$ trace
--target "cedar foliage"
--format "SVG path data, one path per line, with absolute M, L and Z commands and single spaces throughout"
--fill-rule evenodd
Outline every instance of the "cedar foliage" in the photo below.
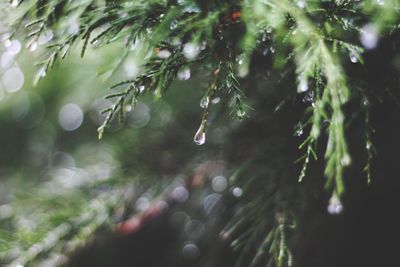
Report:
M 224 124 L 225 114 L 230 114 L 241 123 L 231 128 L 225 138 L 225 157 L 231 185 L 243 189 L 244 194 L 235 205 L 235 211 L 224 227 L 223 234 L 230 237 L 232 249 L 237 252 L 236 266 L 255 266 L 266 259 L 270 266 L 292 266 L 296 260 L 291 251 L 292 239 L 313 193 L 320 192 L 329 196 L 328 210 L 332 213 L 340 213 L 342 208 L 341 200 L 346 195 L 347 169 L 352 163 L 360 173 L 364 171 L 366 184 L 374 179 L 372 163 L 375 153 L 373 139 L 374 129 L 370 122 L 370 108 L 384 99 L 381 92 L 371 89 L 354 70 L 354 65 L 364 65 L 364 53 L 379 48 L 379 42 L 387 42 L 398 48 L 399 43 L 396 35 L 400 26 L 400 2 L 396 0 L 347 1 L 343 0 L 302 0 L 206 1 L 184 0 L 121 1 L 13 0 L 7 10 L 10 29 L 9 39 L 18 34 L 24 34 L 28 49 L 36 49 L 38 38 L 51 28 L 55 36 L 43 52 L 43 61 L 39 63 L 35 84 L 74 50 L 79 50 L 83 58 L 88 49 L 97 49 L 117 43 L 124 45 L 114 63 L 106 66 L 103 74 L 111 78 L 130 53 L 135 53 L 141 61 L 140 73 L 134 79 L 118 81 L 108 87 L 109 92 L 105 98 L 114 101 L 111 106 L 102 111 L 107 116 L 97 131 L 100 140 L 115 120 L 124 125 L 128 111 L 135 109 L 138 100 L 150 95 L 157 101 L 174 89 L 174 80 L 187 80 L 193 71 L 208 81 L 199 102 L 202 109 L 194 139 L 195 144 L 204 145 L 218 124 Z M 39 254 L 51 250 L 54 244 L 45 238 L 55 232 L 58 239 L 69 238 L 71 243 L 88 238 L 89 234 L 107 221 L 107 207 L 116 207 L 125 201 L 120 193 L 121 189 L 116 181 L 113 190 L 95 198 L 97 204 L 87 204 L 94 215 L 87 215 L 81 209 L 72 210 L 59 220 L 74 218 L 73 223 L 56 223 L 56 227 L 35 238 L 11 238 L 14 245 L 22 240 L 31 247 L 26 252 L 16 256 L 7 254 L 11 247 L 4 245 L 5 258 L 23 264 L 35 261 Z M 351 156 L 348 140 L 354 137 L 348 132 L 355 127 L 360 130 L 362 137 L 358 142 L 357 158 Z M 75 31 L 67 30 L 72 18 L 80 27 Z M 386 89 L 393 98 L 396 82 L 389 81 L 393 86 Z M 34 250 L 35 242 L 41 242 L 42 250 Z M 223 108 L 212 108 L 219 99 Z M 88 231 L 78 230 L 81 224 L 92 230 Z M 99 219 L 86 223 L 87 216 Z M 74 198 L 65 194 L 64 199 Z M 98 199 L 104 201 L 99 206 Z

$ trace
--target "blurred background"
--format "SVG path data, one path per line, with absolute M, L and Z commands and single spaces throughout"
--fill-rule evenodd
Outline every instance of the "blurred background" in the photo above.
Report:
M 360 138 L 365 130 L 357 114 L 362 103 L 350 103 L 346 111 L 354 120 L 348 135 L 353 162 L 346 175 L 348 192 L 342 205 L 332 206 L 323 190 L 323 157 L 314 163 L 304 184 L 297 184 L 299 166 L 293 163 L 299 156 L 298 146 L 303 140 L 302 128 L 297 125 L 310 101 L 307 95 L 296 95 L 294 70 L 289 68 L 284 71 L 264 70 L 271 62 L 271 51 L 258 56 L 248 78 L 241 81 L 251 107 L 248 118 L 241 122 L 231 119 L 224 96 L 215 98 L 205 145 L 195 146 L 193 137 L 200 123 L 201 109 L 199 103 L 210 80 L 209 73 L 195 67 L 181 71 L 165 97 L 157 101 L 150 95 L 142 98 L 134 110 L 129 110 L 125 125 L 114 122 L 101 141 L 97 139 L 97 129 L 105 118 L 100 112 L 113 103 L 104 99 L 108 87 L 116 81 L 135 78 L 140 72 L 141 59 L 135 46 L 124 60 L 120 60 L 121 43 L 116 43 L 101 49 L 90 48 L 84 59 L 80 59 L 79 48 L 48 74 L 34 65 L 46 55 L 44 47 L 53 37 L 53 32 L 49 31 L 39 37 L 37 44 L 27 48 L 23 39 L 3 34 L 0 39 L 0 265 L 11 266 L 232 266 L 242 256 L 249 262 L 254 254 L 241 254 L 230 249 L 231 237 L 225 227 L 237 213 L 241 205 L 250 205 L 259 223 L 240 230 L 251 234 L 257 242 L 268 227 L 264 222 L 274 221 L 286 192 L 274 192 L 275 187 L 281 186 L 295 197 L 291 206 L 300 206 L 299 232 L 294 236 L 293 247 L 298 266 L 381 266 L 397 260 L 399 184 L 398 152 L 400 145 L 398 90 L 400 68 L 398 34 L 380 42 L 379 49 L 366 53 L 365 66 L 350 61 L 345 63 L 353 88 L 367 88 L 378 100 L 371 106 L 371 121 L 376 133 L 373 137 L 378 157 L 374 161 L 374 180 L 368 187 L 363 171 L 365 156 Z M 243 242 L 246 249 L 255 252 L 255 246 L 251 243 Z M 44 77 L 33 87 L 37 75 Z M 78 26 L 71 22 L 70 32 Z

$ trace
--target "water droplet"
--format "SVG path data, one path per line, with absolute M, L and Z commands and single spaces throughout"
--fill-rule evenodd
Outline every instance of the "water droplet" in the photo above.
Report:
M 190 69 L 186 67 L 181 68 L 178 72 L 177 75 L 177 76 L 179 80 L 186 80 L 190 79 L 191 75 Z
M 165 49 L 160 51 L 157 53 L 157 55 L 158 57 L 163 59 L 167 58 L 171 56 L 171 52 Z
M 206 41 L 202 41 L 200 44 L 200 50 L 205 50 L 207 46 L 207 42 Z
M 17 67 L 15 67 L 8 69 L 3 75 L 2 80 L 5 90 L 11 93 L 16 92 L 21 89 L 24 83 L 24 75 L 22 71 Z
M 349 166 L 351 163 L 351 157 L 347 154 L 345 154 L 340 160 L 341 165 L 344 166 Z
M 243 193 L 243 191 L 240 187 L 236 187 L 232 190 L 232 194 L 236 197 L 241 197 Z
M 36 41 L 33 42 L 28 45 L 28 48 L 30 52 L 34 52 L 37 48 L 38 44 Z
M 362 105 L 366 107 L 368 107 L 370 105 L 370 101 L 366 98 L 364 98 L 362 102 Z
M 241 65 L 244 63 L 244 55 L 242 55 L 244 54 L 240 55 L 236 58 L 236 60 L 240 66 Z
M 126 105 L 125 108 L 126 113 L 127 112 L 131 112 L 132 110 L 132 105 Z
M 19 4 L 19 0 L 12 0 L 11 3 L 12 8 L 13 7 L 17 7 Z
M 360 40 L 365 49 L 370 50 L 371 50 L 377 47 L 379 35 L 378 37 L 378 31 L 377 27 L 373 24 L 369 23 L 362 27 L 360 36 Z
M 48 30 L 44 32 L 40 34 L 40 35 L 38 39 L 38 43 L 39 45 L 43 45 L 47 43 L 53 39 L 54 35 L 52 30 Z
M 243 109 L 238 109 L 236 113 L 236 114 L 239 119 L 243 119 L 245 117 L 246 113 Z
M 73 103 L 69 103 L 69 104 L 64 105 L 60 110 L 58 118 L 59 118 L 59 123 L 62 128 L 66 131 L 73 131 L 79 128 L 82 124 L 84 115 L 80 107 L 77 105 Z
M 353 63 L 357 63 L 358 61 L 358 60 L 355 54 L 351 53 L 350 56 L 350 61 Z
M 267 35 L 268 34 L 264 33 L 262 35 L 262 40 L 264 43 L 267 39 Z
M 299 93 L 303 93 L 307 91 L 308 91 L 309 87 L 308 86 L 308 82 L 306 78 L 305 77 L 301 77 L 303 78 L 300 78 L 300 80 L 298 84 L 297 91 Z
M 270 50 L 272 54 L 275 53 L 276 49 L 274 47 L 270 47 Z
M 46 74 L 46 69 L 43 65 L 40 69 L 39 67 L 38 74 L 40 77 L 45 77 L 47 73 Z
M 136 63 L 132 60 L 127 60 L 126 62 L 125 60 L 124 67 L 123 65 L 125 74 L 128 78 L 134 79 L 133 78 L 137 77 L 137 76 L 139 72 L 139 68 Z
M 17 40 L 13 40 L 13 42 L 12 40 L 8 46 L 8 49 L 7 49 L 10 54 L 14 55 L 18 54 L 21 50 L 21 43 Z
M 303 132 L 303 127 L 300 123 L 297 125 L 297 129 L 295 134 L 297 135 L 295 136 L 301 136 L 302 135 L 304 131 Z
M 211 102 L 213 103 L 211 104 L 218 104 L 220 101 L 220 97 L 217 97 L 213 98 Z
M 182 40 L 177 37 L 173 37 L 171 41 L 171 44 L 176 47 L 181 45 L 182 44 Z
M 307 91 L 303 99 L 303 102 L 306 103 L 313 103 L 315 100 L 314 91 L 310 90 L 308 91 Z
M 71 19 L 69 22 L 69 24 L 67 28 L 67 32 L 71 35 L 74 35 L 78 33 L 79 31 L 80 26 L 79 25 L 79 21 L 78 23 L 77 19 Z
M 194 141 L 196 145 L 203 145 L 205 143 L 206 137 L 205 132 L 205 128 L 204 123 L 202 123 L 196 133 L 194 137 Z
M 336 195 L 337 194 L 333 194 L 329 201 L 328 208 L 327 206 L 327 211 L 331 214 L 335 215 L 340 214 L 343 210 L 343 206 L 340 200 Z
M 226 178 L 222 176 L 217 176 L 212 179 L 212 187 L 215 192 L 221 192 L 225 190 L 228 184 L 228 182 Z
M 175 29 L 178 25 L 178 21 L 177 20 L 173 20 L 170 25 L 170 29 Z
M 298 7 L 303 9 L 303 7 L 304 9 L 306 5 L 306 1 L 304 0 L 298 0 L 297 3 L 297 5 Z
M 207 108 L 207 107 L 209 104 L 209 99 L 208 95 L 206 95 L 201 99 L 200 103 L 200 107 L 203 108 Z
M 183 53 L 186 58 L 190 60 L 196 58 L 200 51 L 200 49 L 198 45 L 194 43 L 186 43 L 183 48 Z
M 139 86 L 139 92 L 141 93 L 145 90 L 145 86 L 144 85 L 140 85 L 142 86 Z

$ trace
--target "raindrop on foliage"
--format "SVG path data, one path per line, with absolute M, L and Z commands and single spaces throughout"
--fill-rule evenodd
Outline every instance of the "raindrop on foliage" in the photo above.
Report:
M 305 8 L 306 5 L 306 1 L 304 0 L 298 0 L 297 2 L 297 6 L 300 8 Z
M 43 45 L 47 43 L 51 40 L 53 39 L 54 35 L 52 30 L 48 30 L 46 31 L 41 33 L 38 39 L 38 43 L 39 45 Z
M 29 51 L 33 52 L 37 49 L 38 43 L 35 41 L 33 42 L 28 45 Z
M 181 68 L 178 72 L 177 75 L 177 76 L 179 80 L 186 80 L 190 79 L 191 75 L 190 69 L 186 67 Z
M 298 85 L 297 89 L 298 93 L 303 93 L 307 91 L 308 91 L 309 87 L 308 86 L 308 82 L 306 78 L 304 77 L 302 77 L 299 82 Z
M 202 41 L 200 44 L 200 50 L 205 50 L 207 46 L 207 45 L 206 41 Z
M 11 3 L 12 8 L 13 7 L 17 7 L 19 3 L 19 0 L 12 0 Z
M 307 91 L 303 99 L 303 102 L 306 103 L 313 103 L 315 100 L 314 91 L 310 90 L 311 91 Z
M 327 209 L 327 211 L 331 214 L 335 215 L 340 214 L 343 210 L 343 206 L 339 198 L 338 198 L 335 193 L 330 199 L 329 202 Z
M 173 20 L 170 25 L 170 29 L 175 29 L 177 27 L 178 23 L 178 21 L 177 20 Z
M 126 113 L 127 112 L 131 112 L 132 110 L 132 105 L 126 105 L 125 108 Z
M 296 136 L 301 136 L 302 135 L 304 131 L 303 130 L 303 126 L 299 123 L 297 127 L 296 134 L 295 132 Z
M 171 52 L 165 49 L 160 51 L 157 53 L 157 55 L 158 57 L 163 59 L 167 58 L 171 56 Z
M 209 99 L 208 95 L 206 95 L 201 99 L 200 103 L 200 107 L 205 108 L 209 105 Z
M 205 130 L 205 123 L 202 122 L 194 137 L 194 141 L 196 145 L 202 145 L 204 144 L 206 139 Z
M 349 166 L 351 163 L 351 157 L 347 154 L 345 154 L 340 160 L 341 165 L 344 166 Z
M 216 97 L 214 98 L 213 98 L 211 102 L 214 104 L 216 104 L 220 102 L 220 97 Z
M 200 51 L 200 47 L 197 44 L 193 43 L 186 43 L 183 48 L 183 52 L 184 56 L 188 59 L 192 59 L 196 58 Z
M 355 54 L 351 53 L 353 54 L 350 54 L 350 61 L 353 63 L 357 63 L 358 61 L 358 60 Z

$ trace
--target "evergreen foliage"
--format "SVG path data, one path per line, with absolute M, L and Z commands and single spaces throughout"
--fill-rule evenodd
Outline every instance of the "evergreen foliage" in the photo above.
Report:
M 103 67 L 99 74 L 113 81 L 123 62 L 133 53 L 140 61 L 140 73 L 132 79 L 117 81 L 109 87 L 109 92 L 105 98 L 113 101 L 111 106 L 101 111 L 107 116 L 97 131 L 100 140 L 115 120 L 124 125 L 127 113 L 134 109 L 140 99 L 150 95 L 157 101 L 165 96 L 176 80 L 188 80 L 193 71 L 209 80 L 199 100 L 202 112 L 199 116 L 199 126 L 194 137 L 195 144 L 203 145 L 216 124 L 224 122 L 226 112 L 240 121 L 238 128 L 230 131 L 245 140 L 251 139 L 251 135 L 245 138 L 242 129 L 257 132 L 257 125 L 264 123 L 262 114 L 275 117 L 270 120 L 271 125 L 283 124 L 274 133 L 263 136 L 261 147 L 267 163 L 257 171 L 260 165 L 250 152 L 246 162 L 233 154 L 228 156 L 228 171 L 232 176 L 230 183 L 245 192 L 223 233 L 231 239 L 232 249 L 238 252 L 237 266 L 256 266 L 267 258 L 268 266 L 292 266 L 295 260 L 290 249 L 291 237 L 295 234 L 308 192 L 305 185 L 312 163 L 324 157 L 324 188 L 330 197 L 329 208 L 334 214 L 342 209 L 341 199 L 346 191 L 346 168 L 353 162 L 346 137 L 354 119 L 345 108 L 359 102 L 358 117 L 363 116 L 366 182 L 373 179 L 371 162 L 375 156 L 369 110 L 372 102 L 380 100 L 372 92 L 362 88 L 352 81 L 348 72 L 349 63 L 363 64 L 363 53 L 377 47 L 379 40 L 390 37 L 400 30 L 400 0 L 367 0 L 363 1 L 329 0 L 273 0 L 199 1 L 193 0 L 111 1 L 83 0 L 79 1 L 59 0 L 13 0 L 6 9 L 10 30 L 7 34 L 8 40 L 23 33 L 26 38 L 26 47 L 31 50 L 37 49 L 39 38 L 51 29 L 55 37 L 43 51 L 43 61 L 39 62 L 35 81 L 35 85 L 60 61 L 77 49 L 84 58 L 86 51 L 122 43 L 124 47 L 119 53 L 112 64 Z M 6 238 L 0 245 L 5 261 L 12 260 L 14 266 L 31 262 L 54 247 L 60 252 L 66 247 L 55 246 L 53 239 L 70 238 L 69 243 L 74 244 L 85 239 L 99 227 L 110 221 L 111 210 L 125 201 L 122 190 L 129 181 L 106 181 L 113 184 L 113 189 L 104 195 L 90 193 L 97 185 L 88 184 L 73 194 L 84 194 L 83 198 L 70 195 L 50 195 L 39 206 L 60 204 L 60 211 L 50 214 L 43 233 L 18 233 L 17 238 L 5 232 L 0 234 Z M 301 113 L 288 117 L 280 114 L 280 110 L 295 102 Z M 280 77 L 280 81 L 271 79 L 267 87 L 253 80 L 268 78 L 271 72 Z M 301 138 L 300 144 L 294 143 L 286 131 L 287 126 L 294 128 L 294 135 Z M 224 107 L 215 111 L 221 119 L 211 119 L 214 104 L 220 100 Z M 227 146 L 237 147 L 241 148 L 233 136 L 225 141 Z M 77 203 L 63 208 L 63 198 L 76 199 Z M 168 193 L 156 189 L 153 196 L 167 197 Z M 17 244 L 25 249 L 25 254 L 11 250 Z M 286 155 L 275 158 L 276 150 L 288 151 Z M 285 167 L 295 163 L 297 174 Z M 271 144 L 277 140 L 283 143 L 274 148 Z M 71 29 L 71 21 L 80 26 L 75 29 Z M 292 148 L 297 146 L 299 151 L 293 152 Z

